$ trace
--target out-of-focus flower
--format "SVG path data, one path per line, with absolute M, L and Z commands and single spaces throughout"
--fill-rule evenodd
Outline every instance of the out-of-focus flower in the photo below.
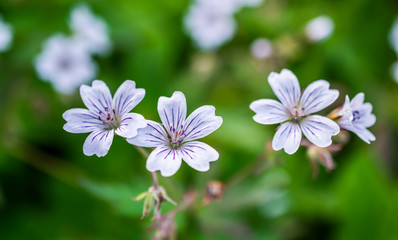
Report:
M 389 35 L 389 39 L 391 46 L 398 56 L 398 17 L 396 18 L 395 19 Z
M 0 15 L 0 52 L 2 52 L 6 51 L 10 48 L 12 41 L 13 35 L 12 31 L 12 27 L 7 23 L 3 21 L 2 17 Z
M 200 107 L 197 109 L 186 118 L 187 111 L 186 100 L 183 93 L 176 91 L 171 98 L 164 97 L 160 97 L 158 103 L 158 111 L 163 125 L 153 121 L 147 120 L 148 127 L 138 130 L 138 135 L 132 138 L 126 140 L 131 144 L 143 147 L 153 147 L 155 148 L 148 157 L 146 165 L 147 169 L 152 172 L 159 170 L 163 176 L 171 176 L 176 173 L 180 167 L 183 159 L 189 166 L 198 171 L 208 171 L 210 167 L 209 162 L 218 160 L 219 156 L 218 152 L 207 144 L 195 140 L 205 137 L 220 127 L 222 123 L 222 118 L 215 115 L 215 108 L 209 105 Z
M 323 166 L 328 170 L 326 171 L 330 171 L 336 168 L 336 164 L 334 163 L 332 155 L 342 150 L 342 145 L 336 144 L 332 144 L 329 146 L 325 148 L 321 148 L 306 141 L 303 141 L 303 145 L 307 147 L 308 147 L 307 154 L 311 163 L 313 170 L 313 176 L 314 180 L 317 177 L 318 173 L 318 167 L 317 163 L 321 164 Z
M 359 137 L 368 144 L 376 139 L 375 137 L 367 128 L 371 127 L 375 123 L 376 119 L 375 115 L 372 112 L 372 105 L 369 103 L 364 103 L 364 93 L 359 93 L 351 101 L 347 95 L 345 101 L 345 102 L 342 108 L 338 111 L 338 115 L 342 117 L 337 121 L 341 128 L 351 131 Z
M 212 181 L 208 183 L 206 187 L 206 192 L 205 196 L 203 200 L 204 205 L 207 205 L 215 199 L 220 200 L 222 199 L 224 188 L 225 190 L 225 184 L 222 183 L 218 181 Z
M 272 44 L 268 39 L 262 38 L 258 38 L 260 39 L 256 39 L 251 45 L 250 49 L 253 56 L 258 59 L 265 59 L 269 57 L 273 54 L 273 49 Z
M 108 87 L 103 81 L 96 80 L 92 82 L 92 87 L 84 85 L 80 86 L 80 94 L 84 103 L 88 109 L 76 108 L 67 111 L 63 114 L 63 118 L 68 122 L 64 125 L 64 130 L 71 133 L 91 133 L 87 138 L 83 146 L 83 151 L 85 155 L 90 156 L 95 154 L 99 157 L 106 155 L 112 143 L 113 137 L 115 133 L 125 138 L 133 137 L 137 135 L 137 130 L 147 126 L 146 121 L 142 115 L 135 113 L 129 113 L 143 98 L 145 94 L 145 89 L 136 89 L 134 81 L 126 80 L 118 89 L 115 94 L 113 100 Z
M 74 91 L 78 86 L 91 80 L 95 77 L 97 69 L 96 65 L 91 58 L 90 54 L 86 51 L 85 47 L 81 45 L 79 41 L 69 38 L 61 34 L 56 34 L 48 39 L 45 43 L 43 51 L 40 54 L 35 60 L 35 67 L 38 74 L 41 79 L 46 80 L 52 83 L 55 89 L 59 92 L 68 94 Z
M 396 82 L 398 83 L 398 60 L 396 63 L 395 61 L 391 67 L 391 73 L 392 77 L 395 81 Z
M 193 5 L 189 8 L 188 12 L 184 20 L 184 25 L 187 32 L 192 38 L 198 47 L 203 50 L 212 50 L 218 48 L 233 37 L 235 32 L 236 24 L 232 14 L 228 11 L 223 8 L 211 7 L 211 4 L 202 4 L 198 3 Z M 206 2 L 214 2 L 214 4 L 219 1 L 210 1 L 206 0 Z
M 310 41 L 315 42 L 321 41 L 327 38 L 333 33 L 334 29 L 334 25 L 333 21 L 330 17 L 326 16 L 320 16 L 316 18 L 315 18 L 308 22 L 307 27 L 306 25 L 305 31 L 307 36 Z
M 92 53 L 103 55 L 109 53 L 111 46 L 111 42 L 108 35 L 108 30 L 105 22 L 99 17 L 94 15 L 88 5 L 84 4 L 80 4 L 72 9 L 70 19 L 70 26 L 74 33 L 74 37 Z
M 339 95 L 339 91 L 329 89 L 329 83 L 324 80 L 319 80 L 312 83 L 304 90 L 303 94 L 301 94 L 299 83 L 296 76 L 289 70 L 283 69 L 280 74 L 273 72 L 268 76 L 268 81 L 273 91 L 281 102 L 269 99 L 262 99 L 252 102 L 250 108 L 257 114 L 252 118 L 257 122 L 263 124 L 271 124 L 282 123 L 278 128 L 272 142 L 272 146 L 275 151 L 284 148 L 286 153 L 293 154 L 299 147 L 303 133 L 308 140 L 319 147 L 328 147 L 332 142 L 331 137 L 338 134 L 340 130 L 339 126 L 329 118 L 318 115 L 310 115 L 313 113 L 320 111 L 334 102 Z
M 240 6 L 245 7 L 245 6 L 250 7 L 257 7 L 261 5 L 264 1 L 265 0 L 235 0 Z
M 221 14 L 227 14 L 232 15 L 237 11 L 239 10 L 241 6 L 240 2 L 244 1 L 246 0 L 196 0 L 194 4 L 194 5 L 198 5 L 205 8 L 212 9 L 217 12 Z

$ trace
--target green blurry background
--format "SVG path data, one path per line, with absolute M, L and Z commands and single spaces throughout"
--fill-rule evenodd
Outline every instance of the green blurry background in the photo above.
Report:
M 398 166 L 397 162 L 398 100 L 398 85 L 390 78 L 390 65 L 398 59 L 388 43 L 388 35 L 398 8 L 397 0 L 268 0 L 258 8 L 244 8 L 235 15 L 238 28 L 234 39 L 216 51 L 204 53 L 195 49 L 182 27 L 182 19 L 190 3 L 186 0 L 148 1 L 142 0 L 86 1 L 108 24 L 115 50 L 107 57 L 96 59 L 100 68 L 97 78 L 105 81 L 113 93 L 125 79 L 135 80 L 138 87 L 147 89 L 145 99 L 133 110 L 149 119 L 159 120 L 156 108 L 159 96 L 170 96 L 176 90 L 185 92 L 189 113 L 201 105 L 212 104 L 225 121 L 220 129 L 204 140 L 220 152 L 220 159 L 212 164 L 209 172 L 199 173 L 184 164 L 174 177 L 159 179 L 174 200 L 181 200 L 185 191 L 196 188 L 200 195 L 194 207 L 176 216 L 178 239 L 398 239 Z M 11 50 L 0 54 L 0 239 L 147 239 L 152 236 L 148 229 L 152 223 L 149 218 L 141 220 L 142 203 L 129 200 L 147 189 L 152 184 L 150 174 L 145 167 L 145 160 L 136 149 L 117 136 L 108 154 L 102 158 L 84 156 L 82 147 L 87 134 L 71 134 L 64 131 L 62 113 L 70 108 L 84 107 L 78 92 L 69 96 L 58 95 L 50 84 L 39 80 L 33 67 L 33 59 L 41 51 L 43 41 L 56 32 L 68 32 L 67 20 L 70 10 L 76 2 L 65 0 L 0 0 L 0 15 L 14 27 L 14 40 Z M 298 77 L 303 88 L 316 79 L 325 79 L 341 92 L 335 107 L 342 103 L 346 93 L 351 97 L 360 92 L 364 92 L 366 101 L 373 104 L 377 122 L 371 129 L 378 140 L 369 145 L 353 135 L 343 151 L 334 157 L 337 168 L 329 173 L 321 166 L 317 180 L 312 180 L 312 169 L 303 147 L 291 157 L 282 151 L 270 154 L 264 146 L 271 140 L 276 126 L 264 126 L 252 121 L 253 112 L 247 106 L 258 98 L 275 98 L 266 80 L 271 71 L 279 71 L 283 68 L 290 68 Z M 323 14 L 329 15 L 335 22 L 335 30 L 330 39 L 318 44 L 303 44 L 302 36 L 306 21 Z M 279 62 L 254 60 L 249 50 L 252 41 L 260 37 L 269 38 L 278 45 L 284 56 Z M 203 207 L 201 203 L 205 187 L 210 179 L 235 184 L 226 188 L 223 200 Z M 239 172 L 250 172 L 251 166 L 268 170 L 256 171 L 243 181 L 237 181 Z M 161 210 L 165 213 L 174 207 L 166 202 Z M 265 157 L 265 166 L 257 167 L 256 162 Z

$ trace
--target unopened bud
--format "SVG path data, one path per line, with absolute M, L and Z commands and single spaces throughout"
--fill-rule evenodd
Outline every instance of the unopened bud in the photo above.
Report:
M 206 205 L 208 204 L 215 199 L 220 200 L 222 199 L 223 193 L 225 186 L 224 184 L 218 181 L 212 181 L 208 183 L 206 187 L 206 192 L 205 197 L 203 201 L 204 205 Z

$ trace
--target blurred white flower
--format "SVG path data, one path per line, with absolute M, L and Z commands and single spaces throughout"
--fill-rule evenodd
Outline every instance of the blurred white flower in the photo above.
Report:
M 112 143 L 114 134 L 127 138 L 136 136 L 138 128 L 143 128 L 147 126 L 146 121 L 142 115 L 129 112 L 145 97 L 145 89 L 136 89 L 134 81 L 126 80 L 117 90 L 113 98 L 107 86 L 103 81 L 97 80 L 92 82 L 92 87 L 84 85 L 80 86 L 80 94 L 83 101 L 88 109 L 76 108 L 67 111 L 63 114 L 63 118 L 68 122 L 64 125 L 64 130 L 71 133 L 91 133 L 87 138 L 83 146 L 83 151 L 85 155 L 90 156 L 95 154 L 99 157 L 106 155 L 109 150 Z
M 267 40 L 269 39 L 262 38 L 258 38 L 260 39 L 257 39 L 252 43 L 250 48 L 252 56 L 258 59 L 265 59 L 269 57 L 273 54 L 273 49 L 271 41 Z
M 197 1 L 193 4 L 195 5 L 199 5 L 202 7 L 211 9 L 221 14 L 227 14 L 232 15 L 237 11 L 239 10 L 241 6 L 240 2 L 244 1 L 246 0 L 195 0 Z
M 242 6 L 243 7 L 257 7 L 261 5 L 264 1 L 265 0 L 234 0 L 237 1 L 238 5 Z
M 250 108 L 257 114 L 252 118 L 257 122 L 263 124 L 272 124 L 281 123 L 272 141 L 272 147 L 275 151 L 284 148 L 286 153 L 291 154 L 295 153 L 300 145 L 303 133 L 308 140 L 319 147 L 328 147 L 332 142 L 331 137 L 338 134 L 340 130 L 339 126 L 329 118 L 318 115 L 310 115 L 319 111 L 330 105 L 337 99 L 339 92 L 336 90 L 329 89 L 329 83 L 324 80 L 319 80 L 312 83 L 301 93 L 300 87 L 297 77 L 289 70 L 283 69 L 280 74 L 273 72 L 269 75 L 268 81 L 273 91 L 281 102 L 270 99 L 261 99 L 251 103 Z
M 12 29 L 12 28 L 8 23 L 4 22 L 1 16 L 0 17 L 0 52 L 2 52 L 6 51 L 10 48 L 13 36 Z
M 369 103 L 364 103 L 364 93 L 359 93 L 351 101 L 347 95 L 345 101 L 345 102 L 339 113 L 342 117 L 337 121 L 341 128 L 351 131 L 354 133 L 364 141 L 369 144 L 370 142 L 375 140 L 375 136 L 366 128 L 368 128 L 375 124 L 376 118 L 372 111 L 372 105 Z
M 391 73 L 392 77 L 395 81 L 397 84 L 398 82 L 398 60 L 396 63 L 395 61 L 391 67 Z
M 395 18 L 395 19 L 389 35 L 389 37 L 390 43 L 392 47 L 398 56 L 398 17 Z
M 100 18 L 94 15 L 89 7 L 85 4 L 80 4 L 72 9 L 70 19 L 70 27 L 74 33 L 74 37 L 80 41 L 92 53 L 103 55 L 109 53 L 111 47 L 111 43 L 110 39 L 108 35 L 108 31 L 106 23 Z
M 311 41 L 316 42 L 321 41 L 327 38 L 333 33 L 334 29 L 334 25 L 333 21 L 330 17 L 326 16 L 320 16 L 316 18 L 315 18 L 308 22 L 307 27 L 306 25 L 305 31 L 307 36 Z
M 45 43 L 43 51 L 39 54 L 35 60 L 35 67 L 38 74 L 41 79 L 51 82 L 58 92 L 67 94 L 71 93 L 82 84 L 92 80 L 95 77 L 97 69 L 96 65 L 93 61 L 90 54 L 85 47 L 81 45 L 79 41 L 67 37 L 61 34 L 56 34 L 48 39 Z
M 215 115 L 215 108 L 209 105 L 200 107 L 193 112 L 186 118 L 187 111 L 186 100 L 183 93 L 176 91 L 170 98 L 164 97 L 160 97 L 158 103 L 158 111 L 162 124 L 152 121 L 147 121 L 148 127 L 138 130 L 138 136 L 126 139 L 129 143 L 138 146 L 155 148 L 148 157 L 146 165 L 147 169 L 152 172 L 159 170 L 163 176 L 171 176 L 175 174 L 180 167 L 183 159 L 189 166 L 200 172 L 208 171 L 210 167 L 210 162 L 218 160 L 219 156 L 218 152 L 210 146 L 197 140 L 208 135 L 220 127 L 222 123 L 222 118 Z
M 236 25 L 232 13 L 221 8 L 221 9 L 214 7 L 210 7 L 206 4 L 195 4 L 190 7 L 186 16 L 185 15 L 184 24 L 187 32 L 192 38 L 198 47 L 203 50 L 212 50 L 218 48 L 226 42 L 230 40 L 234 36 Z

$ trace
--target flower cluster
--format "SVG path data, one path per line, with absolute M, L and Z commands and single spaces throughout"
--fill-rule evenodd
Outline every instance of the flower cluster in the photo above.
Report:
M 10 47 L 12 42 L 13 36 L 12 32 L 12 28 L 8 23 L 4 22 L 1 16 L 0 17 L 0 52 L 2 52 L 7 51 Z
M 218 1 L 210 0 L 196 0 L 190 7 L 184 19 L 184 25 L 187 32 L 192 38 L 199 49 L 204 50 L 214 50 L 233 38 L 236 28 L 236 24 L 233 15 L 244 6 L 253 7 L 260 5 L 264 0 L 216 0 Z
M 51 82 L 56 90 L 61 93 L 68 94 L 72 92 L 80 85 L 89 81 L 95 77 L 98 68 L 92 58 L 92 54 L 96 54 L 103 55 L 109 52 L 111 48 L 111 43 L 108 34 L 106 25 L 104 21 L 93 14 L 87 5 L 81 4 L 72 9 L 69 23 L 73 33 L 71 37 L 60 33 L 57 33 L 52 36 L 44 43 L 43 50 L 35 59 L 35 67 L 38 74 L 41 79 Z
M 353 132 L 358 135 L 361 139 L 368 143 L 375 140 L 374 135 L 366 129 L 373 125 L 376 119 L 372 113 L 372 105 L 369 103 L 364 103 L 364 94 L 360 93 L 350 101 L 347 95 L 344 105 L 336 110 L 327 117 L 313 114 L 324 109 L 330 105 L 338 98 L 339 94 L 337 90 L 329 89 L 329 83 L 324 80 L 319 80 L 312 83 L 301 93 L 300 85 L 296 76 L 290 70 L 284 69 L 279 74 L 273 72 L 268 76 L 268 81 L 273 91 L 280 102 L 270 99 L 262 99 L 252 102 L 250 108 L 257 114 L 252 118 L 257 122 L 263 124 L 280 124 L 272 141 L 272 146 L 274 150 L 284 149 L 286 153 L 291 154 L 295 153 L 298 149 L 302 141 L 302 134 L 310 142 L 318 147 L 323 148 L 329 147 L 332 143 L 332 136 L 336 136 L 340 131 L 340 129 L 345 129 Z
M 160 96 L 158 104 L 158 112 L 163 125 L 150 120 L 145 120 L 142 115 L 129 112 L 144 98 L 145 90 L 135 88 L 135 82 L 128 80 L 123 83 L 116 92 L 113 98 L 107 86 L 103 81 L 95 80 L 91 87 L 84 85 L 79 89 L 83 101 L 88 109 L 77 108 L 66 111 L 62 116 L 67 122 L 64 126 L 65 130 L 72 133 L 91 133 L 87 138 L 83 146 L 83 152 L 87 155 L 105 156 L 110 148 L 114 134 L 124 137 L 131 144 L 138 146 L 155 148 L 147 159 L 147 169 L 152 172 L 159 170 L 163 176 L 173 176 L 180 167 L 183 160 L 194 169 L 200 171 L 209 171 L 209 162 L 216 161 L 219 157 L 218 152 L 208 145 L 197 140 L 208 135 L 220 127 L 223 118 L 215 115 L 215 108 L 211 106 L 203 106 L 197 109 L 186 118 L 187 112 L 186 100 L 184 94 L 177 91 L 169 98 Z

